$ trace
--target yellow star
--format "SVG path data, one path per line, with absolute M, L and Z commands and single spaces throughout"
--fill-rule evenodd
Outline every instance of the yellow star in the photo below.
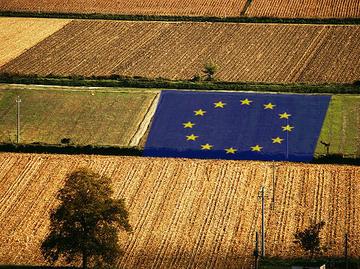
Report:
M 250 105 L 251 102 L 254 102 L 250 100 L 246 98 L 247 99 L 241 100 L 240 99 L 241 105 Z
M 289 125 L 285 125 L 287 126 L 282 126 L 283 131 L 285 132 L 286 131 L 291 132 L 294 127 Z
M 188 142 L 189 141 L 191 140 L 194 141 L 200 136 L 197 136 L 193 134 L 192 134 L 188 136 L 186 136 Z
M 235 154 L 237 150 L 237 149 L 230 147 L 231 148 L 226 148 L 225 150 L 227 155 L 228 154 Z
M 218 108 L 225 108 L 223 107 L 227 104 L 225 103 L 224 103 L 221 101 L 218 102 L 213 104 L 216 105 L 213 107 Z
M 260 152 L 263 147 L 259 146 L 261 145 L 257 145 L 252 147 L 251 148 L 252 151 L 256 151 Z
M 192 127 L 196 124 L 194 123 L 193 123 L 189 121 L 185 123 L 183 123 L 185 129 L 186 128 L 194 128 Z
M 268 109 L 274 109 L 275 106 L 277 106 L 271 103 L 267 103 L 269 104 L 264 104 L 264 108 L 265 110 Z
M 213 146 L 214 145 L 211 145 L 207 143 L 208 144 L 201 145 L 201 149 L 204 150 L 211 150 Z
M 207 112 L 201 109 L 198 110 L 194 111 L 196 117 L 197 116 L 205 116 L 203 115 Z
M 284 139 L 280 138 L 281 137 L 275 137 L 277 138 L 272 138 L 272 143 L 277 143 L 281 144 Z
M 292 115 L 287 113 L 287 112 L 283 112 L 285 113 L 279 114 L 281 120 L 282 119 L 290 119 L 288 118 Z

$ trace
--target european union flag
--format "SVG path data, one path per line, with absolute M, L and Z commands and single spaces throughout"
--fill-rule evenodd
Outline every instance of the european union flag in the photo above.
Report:
M 308 161 L 312 160 L 314 152 L 331 96 L 315 95 L 281 94 L 232 93 L 179 91 L 162 91 L 159 103 L 153 121 L 144 151 L 145 156 L 228 159 L 269 160 Z

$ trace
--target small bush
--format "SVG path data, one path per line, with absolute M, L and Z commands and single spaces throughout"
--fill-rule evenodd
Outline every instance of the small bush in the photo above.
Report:
M 71 143 L 71 139 L 69 138 L 62 138 L 61 140 L 61 144 L 64 144 L 69 145 Z
M 203 73 L 205 74 L 206 78 L 205 80 L 208 81 L 212 81 L 214 78 L 214 76 L 218 69 L 218 66 L 212 62 L 209 62 L 205 64 L 204 67 Z
M 198 82 L 201 81 L 201 76 L 199 74 L 195 74 L 191 79 L 190 81 L 194 82 Z

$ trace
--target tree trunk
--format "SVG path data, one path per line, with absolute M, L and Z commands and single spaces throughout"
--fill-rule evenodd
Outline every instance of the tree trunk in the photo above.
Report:
M 87 269 L 87 264 L 88 258 L 86 253 L 84 252 L 83 251 L 82 260 L 82 267 L 83 269 Z

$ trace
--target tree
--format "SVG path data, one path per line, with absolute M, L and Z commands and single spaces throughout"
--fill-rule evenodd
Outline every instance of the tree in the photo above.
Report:
M 312 224 L 307 228 L 303 231 L 297 231 L 294 235 L 296 240 L 293 242 L 295 243 L 301 247 L 305 252 L 309 253 L 312 258 L 315 255 L 320 253 L 323 249 L 321 246 L 320 237 L 320 233 L 322 228 L 324 227 L 325 223 L 324 221 L 320 221 L 322 222 Z
M 98 268 L 111 267 L 122 252 L 118 244 L 118 228 L 130 232 L 131 228 L 128 219 L 128 213 L 125 207 L 124 199 L 112 199 L 111 181 L 108 177 L 102 176 L 87 169 L 79 169 L 67 175 L 64 187 L 57 194 L 57 198 L 60 202 L 59 206 L 50 213 L 50 229 L 49 233 L 41 245 L 41 251 L 46 260 L 53 263 L 62 257 L 67 263 L 76 262 L 82 262 L 82 267 L 85 268 L 96 266 Z
M 212 81 L 214 78 L 214 76 L 218 69 L 217 65 L 213 64 L 215 63 L 209 62 L 205 64 L 204 67 L 203 74 L 204 72 L 206 76 L 206 80 L 208 81 Z

